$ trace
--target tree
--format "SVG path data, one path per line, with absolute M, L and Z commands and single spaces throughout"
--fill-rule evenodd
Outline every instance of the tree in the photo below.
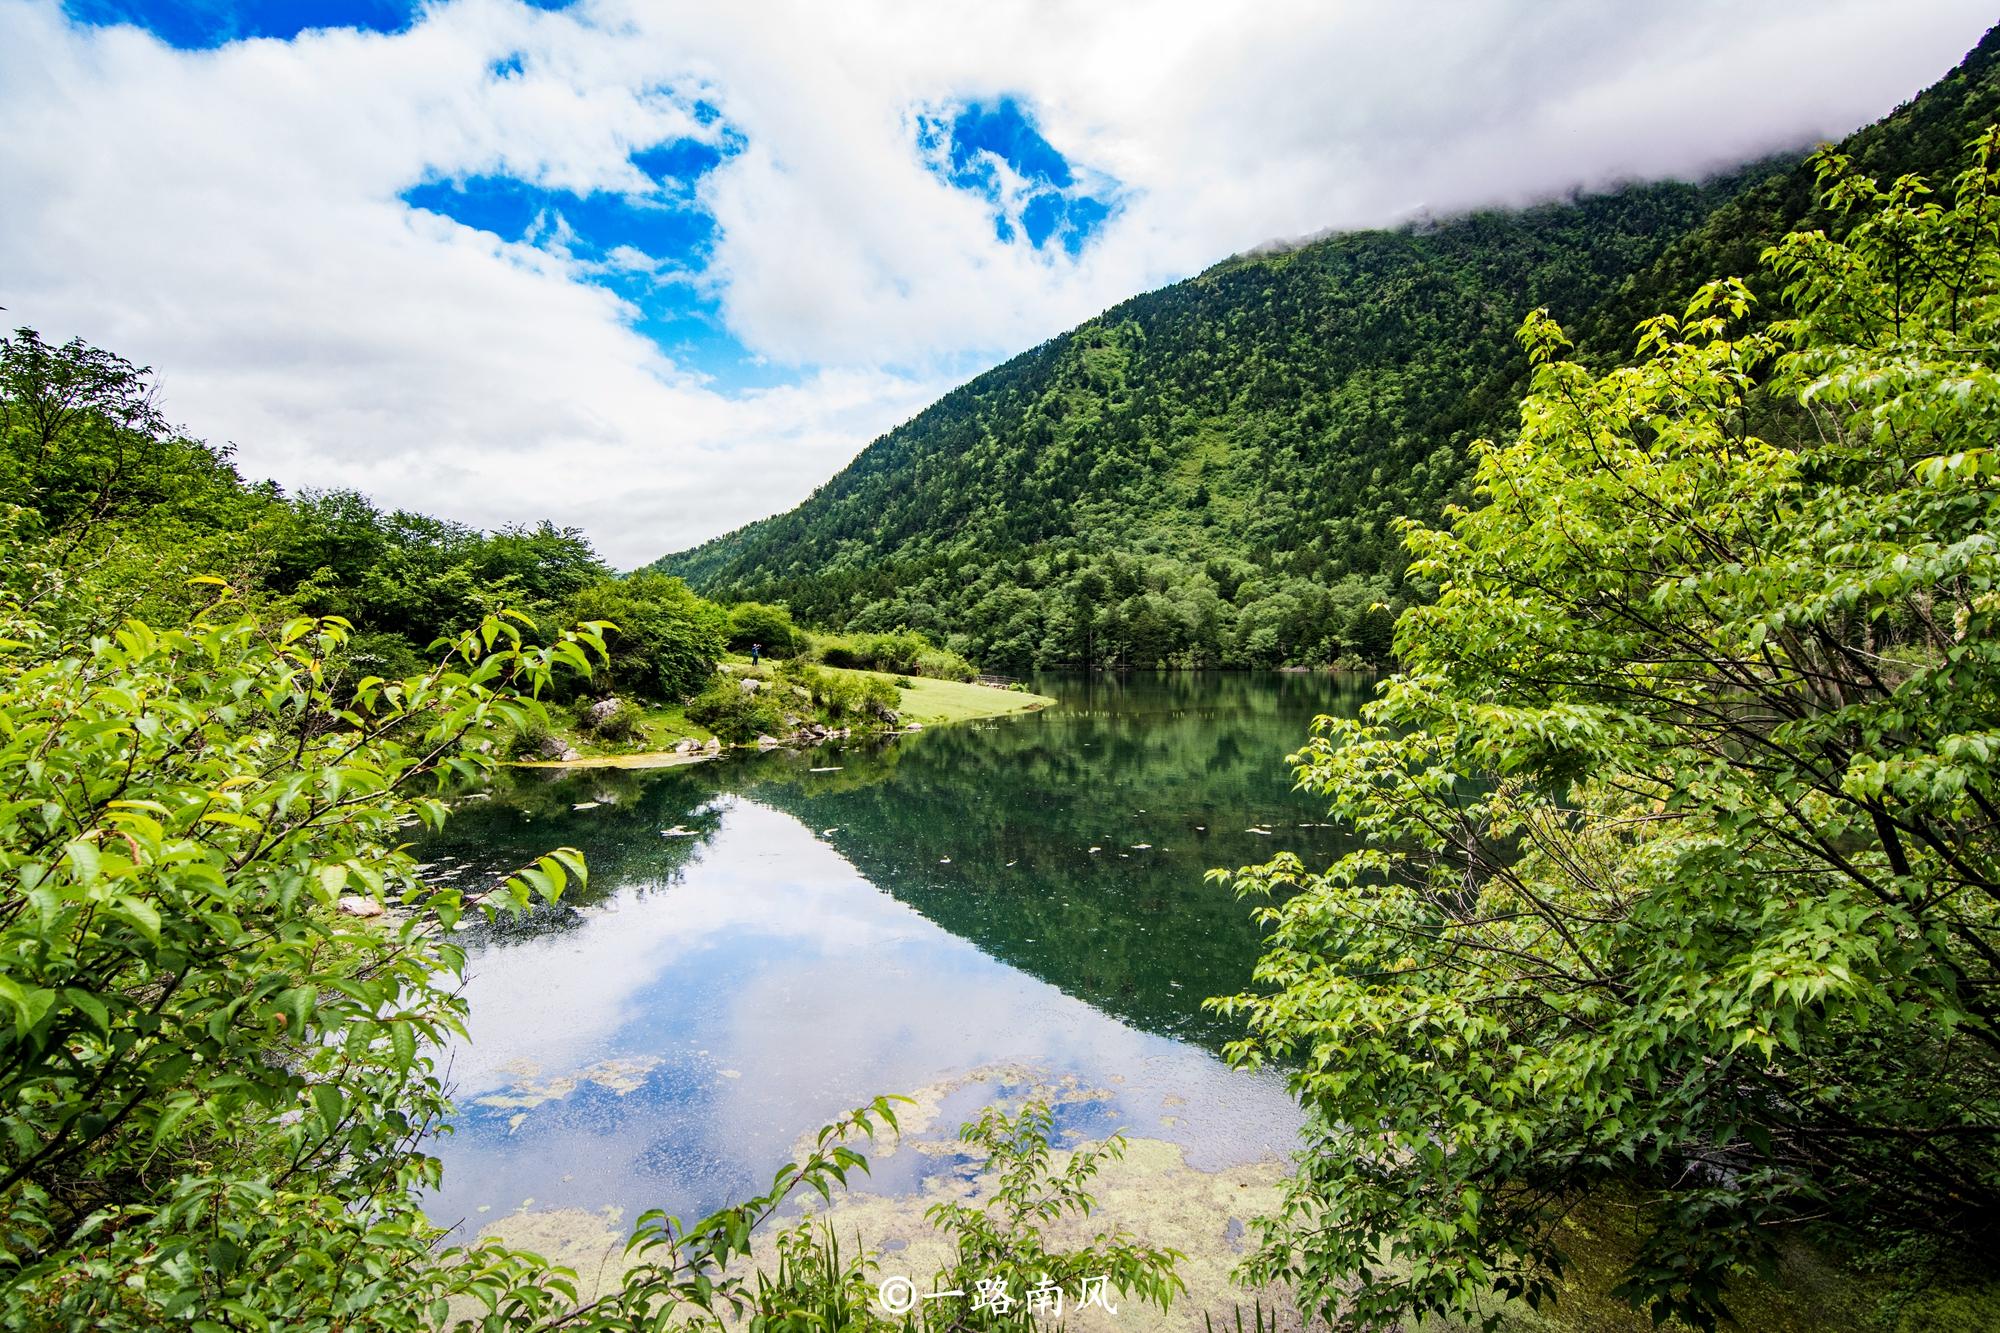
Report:
M 1308 1302 L 1370 1328 L 1415 1309 L 1492 1320 L 1491 1294 L 1553 1295 L 1564 1211 L 1609 1185 L 1634 1191 L 1641 1244 L 1621 1289 L 1635 1304 L 1710 1326 L 1725 1310 L 1728 1285 L 1812 1219 L 1990 1244 L 2000 1217 L 2000 583 L 2000 374 L 2000 132 L 1987 132 L 1948 207 L 1912 177 L 1882 189 L 1830 153 L 1817 161 L 1829 207 L 1859 218 L 1844 240 L 1800 232 L 1764 255 L 1796 316 L 1743 332 L 1754 302 L 1743 282 L 1711 282 L 1685 312 L 1642 325 L 1638 363 L 1600 376 L 1569 360 L 1560 330 L 1539 313 L 1522 330 L 1535 370 L 1515 440 L 1479 449 L 1476 509 L 1451 511 L 1446 529 L 1405 525 L 1415 573 L 1442 585 L 1437 602 L 1402 615 L 1395 644 L 1404 667 L 1357 723 L 1327 721 L 1297 760 L 1300 774 L 1368 843 L 1320 876 L 1286 856 L 1236 877 L 1248 894 L 1296 884 L 1299 895 L 1258 909 L 1273 931 L 1253 992 L 1220 1003 L 1250 1021 L 1238 1061 L 1296 1060 L 1293 1084 L 1311 1115 L 1309 1152 L 1280 1212 L 1265 1223 L 1256 1271 L 1297 1280 Z
M 754 645 L 759 645 L 763 654 L 775 658 L 789 657 L 799 650 L 799 635 L 786 608 L 754 602 L 743 602 L 729 609 L 728 647 L 733 651 L 746 652 Z
M 225 1310 L 285 1323 L 360 1307 L 414 1327 L 441 1297 L 524 1267 L 497 1249 L 464 1251 L 461 1271 L 440 1266 L 415 1196 L 438 1171 L 416 1142 L 447 1107 L 429 1050 L 463 1018 L 447 978 L 463 959 L 444 932 L 465 907 L 455 890 L 424 890 L 402 845 L 401 823 L 442 820 L 445 784 L 484 765 L 477 740 L 538 710 L 529 696 L 560 662 L 583 667 L 593 628 L 544 648 L 525 648 L 512 621 L 490 620 L 411 680 L 363 682 L 344 707 L 326 693 L 324 665 L 346 634 L 341 622 L 300 619 L 275 628 L 233 615 L 225 599 L 181 630 L 128 622 L 115 636 L 66 646 L 14 588 L 0 602 L 0 872 L 8 886 L 0 922 L 0 1265 L 9 1317 L 35 1327 L 145 1328 Z M 556 895 L 581 862 L 562 850 L 521 871 L 497 901 Z M 385 926 L 333 910 L 341 895 L 411 909 Z M 50 570 L 14 541 L 9 564 L 45 588 Z
M 721 609 L 690 592 L 680 579 L 644 571 L 625 578 L 604 580 L 584 588 L 570 599 L 565 608 L 570 623 L 608 622 L 610 651 L 609 682 L 612 686 L 670 702 L 679 702 L 697 693 L 711 675 L 726 643 L 727 617 Z

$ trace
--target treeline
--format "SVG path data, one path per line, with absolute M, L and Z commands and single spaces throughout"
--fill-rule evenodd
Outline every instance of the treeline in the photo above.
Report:
M 850 586 L 880 593 L 846 619 L 850 628 L 863 632 L 913 628 L 944 638 L 990 670 L 1013 673 L 1047 667 L 1269 668 L 1291 663 L 1366 666 L 1389 659 L 1394 616 L 1409 602 L 1410 590 L 1387 576 L 1346 575 L 1330 582 L 1271 572 L 1229 555 L 1196 562 L 1163 554 L 1117 554 L 1093 557 L 1060 547 L 1034 556 L 989 563 L 962 552 L 844 579 L 836 574 L 823 582 L 832 590 Z M 951 617 L 939 611 L 940 605 L 961 608 Z
M 79 633 L 107 633 L 125 618 L 183 616 L 213 598 L 213 587 L 194 578 L 221 579 L 245 605 L 273 621 L 296 615 L 341 617 L 351 628 L 334 665 L 345 682 L 413 675 L 436 661 L 435 645 L 504 610 L 517 616 L 529 644 L 548 643 L 585 625 L 603 625 L 604 656 L 591 673 L 552 682 L 550 701 L 565 705 L 613 695 L 673 706 L 707 689 L 726 653 L 750 651 L 958 679 L 970 678 L 972 666 L 919 635 L 817 638 L 795 625 L 786 608 L 751 602 L 726 605 L 696 595 L 678 578 L 648 571 L 620 577 L 601 559 L 581 531 L 544 522 L 483 531 L 416 512 L 383 509 L 352 489 L 308 490 L 289 497 L 273 485 L 245 483 L 226 449 L 211 446 L 171 426 L 158 411 L 148 370 L 78 340 L 54 346 L 30 328 L 0 340 L 0 504 L 9 507 L 8 536 L 94 588 Z

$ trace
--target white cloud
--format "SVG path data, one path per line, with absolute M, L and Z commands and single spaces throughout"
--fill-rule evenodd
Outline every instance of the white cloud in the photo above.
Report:
M 798 501 L 871 437 L 926 402 L 976 358 L 1011 354 L 1131 294 L 1268 239 L 1646 176 L 1696 173 L 1869 121 L 1941 74 L 1991 20 L 1968 0 L 1660 6 L 1268 3 L 1248 12 L 1210 3 L 721 5 L 589 0 L 552 14 L 509 0 L 448 0 L 397 36 L 334 31 L 183 53 L 134 30 L 72 27 L 54 0 L 0 0 L 0 305 L 53 338 L 79 335 L 160 369 L 169 411 L 201 435 L 238 442 L 245 471 L 289 484 L 354 483 L 384 500 L 482 524 L 545 517 L 585 527 L 616 562 L 633 564 Z M 700 96 L 748 143 L 697 187 L 720 232 L 705 276 L 734 335 L 797 375 L 778 389 L 725 395 L 631 328 L 635 311 L 593 281 L 599 270 L 554 248 L 514 245 L 401 204 L 399 193 L 424 179 L 489 173 L 576 192 L 650 189 L 630 151 L 704 129 L 691 107 Z M 1025 98 L 1060 151 L 1123 182 L 1127 204 L 1078 262 L 996 242 L 987 204 L 938 180 L 916 153 L 912 108 L 1005 92 Z M 648 256 L 614 250 L 604 265 L 643 273 Z

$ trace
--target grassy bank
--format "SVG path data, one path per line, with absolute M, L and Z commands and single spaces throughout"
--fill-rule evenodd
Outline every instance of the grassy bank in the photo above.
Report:
M 637 714 L 628 734 L 615 741 L 587 731 L 573 709 L 550 708 L 551 736 L 576 754 L 576 758 L 550 759 L 527 754 L 514 762 L 525 767 L 661 767 L 702 761 L 734 748 L 755 748 L 754 744 L 733 746 L 687 716 L 682 705 L 656 705 L 627 700 Z M 897 726 L 850 727 L 854 735 L 935 726 L 1034 711 L 1056 702 L 1047 696 L 971 683 L 842 668 L 820 667 L 830 676 L 887 681 L 896 692 Z M 772 682 L 771 664 L 751 665 L 747 658 L 733 657 L 719 668 L 735 678 Z

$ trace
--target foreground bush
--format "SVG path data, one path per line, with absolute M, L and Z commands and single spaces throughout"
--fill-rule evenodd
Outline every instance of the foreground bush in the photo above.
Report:
M 1224 1003 L 1251 1022 L 1236 1059 L 1297 1061 L 1293 1084 L 1311 1114 L 1310 1149 L 1281 1214 L 1266 1223 L 1256 1272 L 1298 1282 L 1308 1305 L 1368 1328 L 1392 1327 L 1413 1309 L 1491 1322 L 1493 1292 L 1548 1298 L 1563 1267 L 1560 1219 L 1607 1184 L 1637 1190 L 1640 1246 L 1622 1291 L 1635 1304 L 1708 1327 L 1724 1313 L 1729 1283 L 1766 1261 L 1787 1232 L 1815 1223 L 1882 1238 L 1900 1229 L 1987 1253 L 2000 1227 L 2000 468 L 2000 177 L 1990 133 L 1948 208 L 1910 179 L 1883 190 L 1822 159 L 1831 206 L 1867 213 L 1844 242 L 1798 234 L 1767 255 L 1799 317 L 1747 333 L 1748 290 L 1726 281 L 1643 329 L 1640 363 L 1600 377 L 1565 359 L 1561 333 L 1539 315 L 1523 331 L 1536 368 L 1517 441 L 1481 452 L 1477 509 L 1407 535 L 1418 575 L 1442 582 L 1437 604 L 1404 613 L 1395 646 L 1405 666 L 1358 723 L 1328 721 L 1298 761 L 1301 781 L 1365 834 L 1366 846 L 1319 876 L 1287 857 L 1237 877 L 1246 893 L 1297 884 L 1302 894 L 1259 910 L 1273 931 L 1256 992 Z
M 342 707 L 326 692 L 324 670 L 347 636 L 340 621 L 296 620 L 272 630 L 216 608 L 184 629 L 159 630 L 131 621 L 113 637 L 69 647 L 53 641 L 18 594 L 0 612 L 0 871 L 7 883 L 0 958 L 0 1273 L 9 1314 L 43 1326 L 154 1327 L 166 1320 L 235 1309 L 321 1322 L 361 1308 L 414 1321 L 440 1296 L 511 1260 L 467 1251 L 441 1269 L 412 1195 L 435 1179 L 435 1163 L 414 1146 L 446 1108 L 427 1050 L 458 1026 L 462 1005 L 443 983 L 461 959 L 438 935 L 464 908 L 455 892 L 423 890 L 399 845 L 403 823 L 441 821 L 443 785 L 485 766 L 476 742 L 539 711 L 529 696 L 561 661 L 581 668 L 594 628 L 545 648 L 522 648 L 514 624 L 497 618 L 456 642 L 430 671 L 403 681 L 360 680 Z M 503 896 L 555 895 L 581 864 L 562 850 L 516 876 Z M 420 908 L 376 925 L 332 909 L 341 897 Z M 60 588 L 60 575 L 47 569 L 24 585 Z

